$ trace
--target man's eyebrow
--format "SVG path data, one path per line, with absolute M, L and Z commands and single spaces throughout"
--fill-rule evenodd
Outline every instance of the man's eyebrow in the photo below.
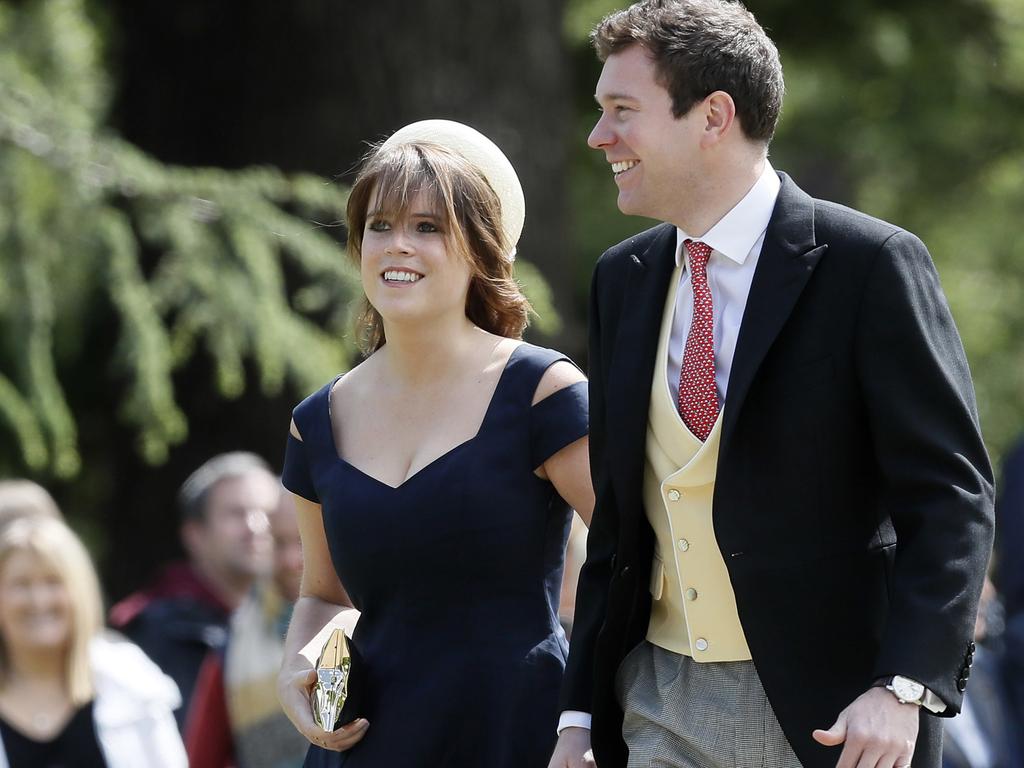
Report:
M 603 94 L 603 97 L 596 94 L 594 96 L 595 101 L 600 104 L 602 100 L 609 101 L 636 101 L 637 97 L 633 95 L 626 93 L 611 92 L 609 93 Z

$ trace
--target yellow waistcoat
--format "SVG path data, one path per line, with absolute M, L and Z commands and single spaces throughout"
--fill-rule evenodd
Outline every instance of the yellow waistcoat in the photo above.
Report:
M 676 268 L 665 307 L 653 377 L 646 446 L 644 481 L 645 511 L 657 537 L 651 577 L 652 610 L 646 639 L 673 652 L 688 655 L 701 662 L 747 660 L 751 658 L 737 612 L 734 591 L 713 530 L 712 505 L 722 421 L 721 412 L 706 442 L 702 443 L 688 430 L 678 413 L 675 394 L 669 390 L 665 369 L 681 268 Z

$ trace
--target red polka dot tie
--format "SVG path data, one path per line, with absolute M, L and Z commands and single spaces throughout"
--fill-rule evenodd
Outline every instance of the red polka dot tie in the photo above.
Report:
M 684 243 L 689 255 L 690 282 L 693 294 L 693 318 L 685 345 L 680 378 L 678 408 L 681 416 L 692 433 L 702 441 L 706 440 L 717 418 L 719 408 L 715 377 L 712 298 L 707 279 L 707 263 L 712 251 L 711 247 L 701 242 L 688 239 Z

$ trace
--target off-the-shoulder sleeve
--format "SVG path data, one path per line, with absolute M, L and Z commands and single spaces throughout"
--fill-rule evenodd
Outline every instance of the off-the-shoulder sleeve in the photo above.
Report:
M 282 477 L 282 484 L 288 490 L 314 503 L 320 503 L 313 481 L 305 443 L 289 433 L 287 441 Z
M 588 386 L 587 381 L 581 381 L 561 389 L 532 406 L 530 416 L 532 466 L 538 467 L 560 450 L 588 434 L 589 429 Z

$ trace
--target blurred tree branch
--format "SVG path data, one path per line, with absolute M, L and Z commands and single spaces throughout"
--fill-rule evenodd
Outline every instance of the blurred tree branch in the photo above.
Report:
M 0 429 L 16 438 L 0 446 L 0 471 L 19 467 L 67 479 L 79 472 L 78 428 L 64 390 L 82 376 L 96 377 L 111 394 L 121 419 L 136 431 L 139 452 L 150 465 L 165 461 L 170 447 L 185 440 L 189 424 L 175 397 L 172 375 L 202 349 L 213 364 L 213 392 L 231 399 L 245 391 L 247 363 L 252 361 L 262 394 L 273 397 L 287 384 L 303 395 L 346 366 L 356 352 L 350 330 L 353 299 L 360 295 L 358 271 L 347 261 L 333 225 L 343 221 L 347 190 L 310 174 L 283 174 L 269 167 L 233 171 L 165 165 L 105 129 L 111 82 L 100 63 L 99 38 L 82 0 L 28 0 L 0 5 L 0 311 Z M 541 331 L 554 332 L 560 322 L 547 284 L 532 264 L 521 263 L 519 274 L 534 304 Z M 111 359 L 95 359 L 83 341 L 108 306 L 116 309 L 118 337 Z
M 263 391 L 273 395 L 291 378 L 297 391 L 307 391 L 347 364 L 353 346 L 341 340 L 359 278 L 330 231 L 311 222 L 343 219 L 345 190 L 308 175 L 285 176 L 267 167 L 234 172 L 163 165 L 102 129 L 108 84 L 99 66 L 96 35 L 78 0 L 46 0 L 0 7 L 0 329 L 0 422 L 16 439 L 0 453 L 1 463 L 68 477 L 80 469 L 75 420 L 68 407 L 58 369 L 73 367 L 123 385 L 119 415 L 136 429 L 141 454 L 151 463 L 163 461 L 170 446 L 184 439 L 188 425 L 174 398 L 171 374 L 203 344 L 215 363 L 216 391 L 223 397 L 237 396 L 244 387 L 243 360 L 255 361 Z M 95 360 L 79 344 L 99 302 L 115 306 L 121 327 L 113 360 Z

